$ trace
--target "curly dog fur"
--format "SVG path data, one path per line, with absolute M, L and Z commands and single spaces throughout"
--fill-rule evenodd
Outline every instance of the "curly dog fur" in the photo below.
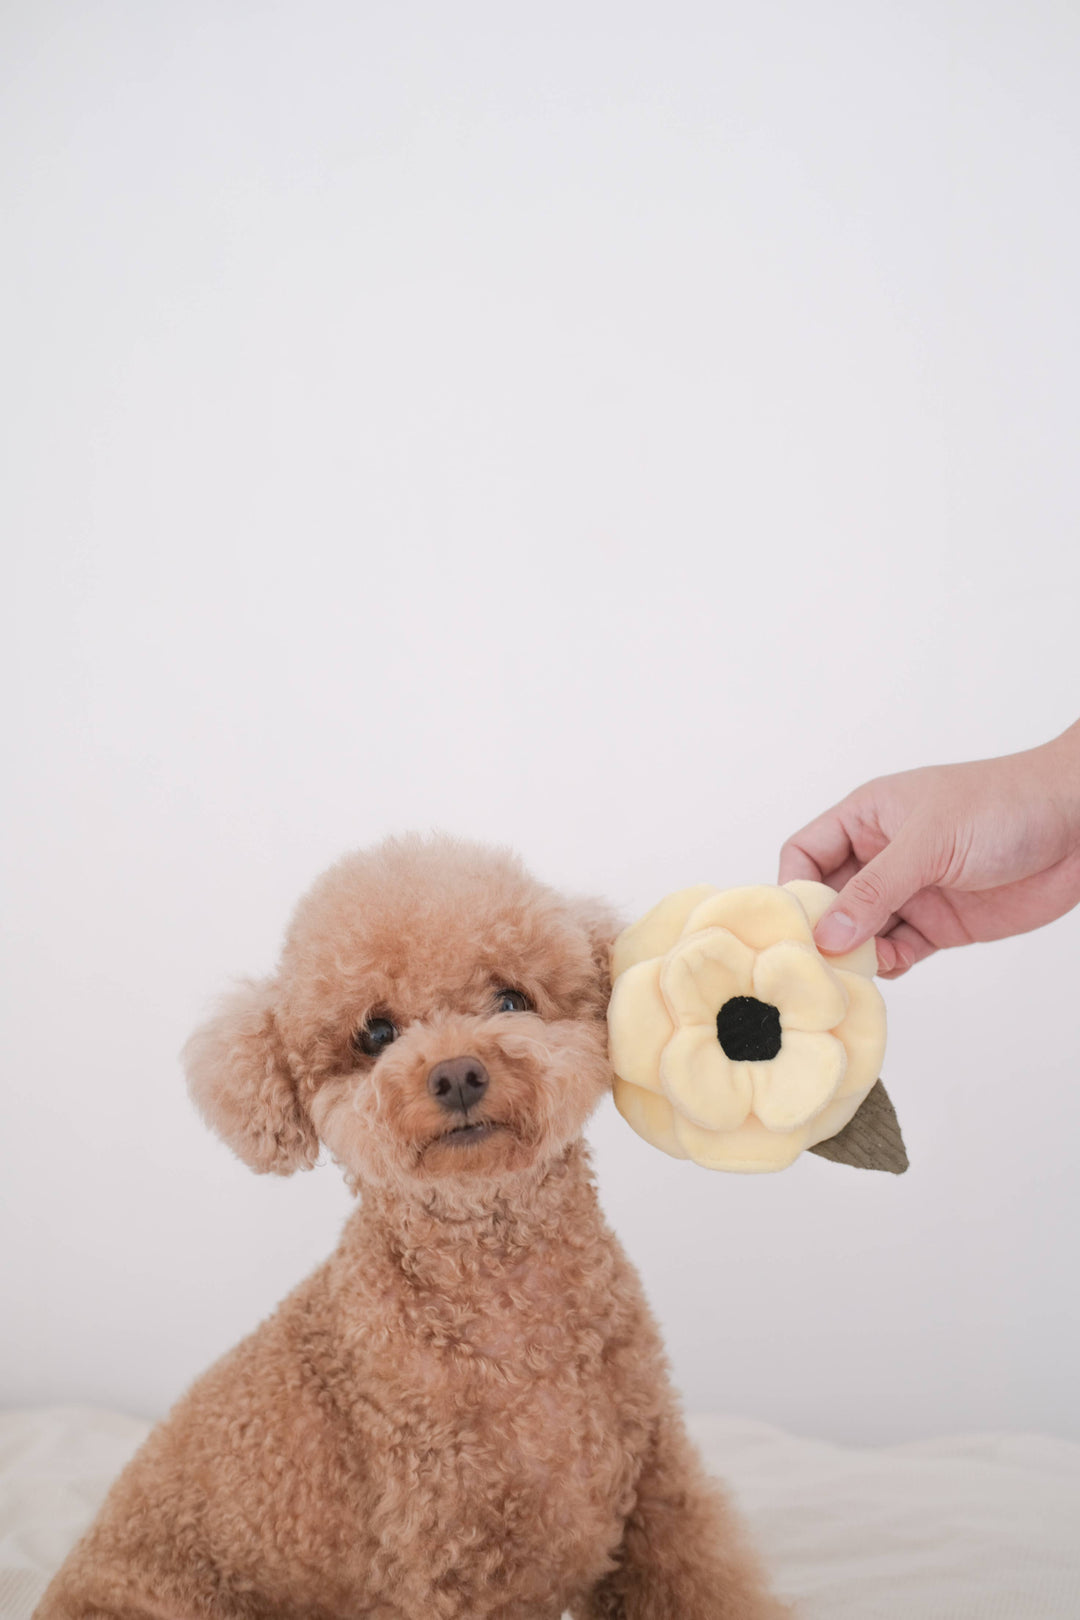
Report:
M 134 1457 L 45 1595 L 36 1620 L 182 1620 L 300 1616 L 316 1620 L 555 1620 L 568 1608 L 577 1620 L 777 1620 L 788 1611 L 770 1596 L 737 1522 L 685 1435 L 658 1331 L 633 1268 L 600 1213 L 581 1128 L 609 1085 L 604 1021 L 613 920 L 601 904 L 569 900 L 534 881 L 510 855 L 448 840 L 399 839 L 341 861 L 318 881 L 293 918 L 276 976 L 236 991 L 185 1049 L 195 1103 L 240 1157 L 257 1170 L 289 1174 L 328 1147 L 360 1198 L 334 1254 L 255 1331 L 197 1381 Z M 453 1097 L 434 1071 L 451 1059 L 466 1058 L 474 1092 Z

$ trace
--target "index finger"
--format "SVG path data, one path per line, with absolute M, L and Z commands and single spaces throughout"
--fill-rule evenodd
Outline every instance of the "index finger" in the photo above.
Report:
M 778 882 L 783 883 L 796 879 L 811 879 L 821 882 L 855 856 L 852 842 L 835 806 L 813 820 L 786 841 L 781 850 Z

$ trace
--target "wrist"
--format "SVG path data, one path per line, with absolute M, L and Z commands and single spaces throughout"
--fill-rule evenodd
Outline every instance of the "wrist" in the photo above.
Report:
M 1049 796 L 1057 802 L 1066 817 L 1075 842 L 1080 844 L 1080 720 L 1035 751 L 1041 755 L 1045 771 L 1045 786 Z

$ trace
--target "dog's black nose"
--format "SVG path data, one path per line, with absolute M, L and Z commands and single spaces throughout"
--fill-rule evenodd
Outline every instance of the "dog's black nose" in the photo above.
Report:
M 489 1085 L 489 1077 L 483 1064 L 475 1057 L 465 1056 L 442 1061 L 431 1069 L 427 1082 L 429 1092 L 444 1109 L 464 1113 L 482 1099 Z

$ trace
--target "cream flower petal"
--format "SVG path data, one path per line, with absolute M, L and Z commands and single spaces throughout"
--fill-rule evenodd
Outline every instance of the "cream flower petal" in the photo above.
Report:
M 810 880 L 793 880 L 782 886 L 797 898 L 803 907 L 812 929 L 836 896 L 836 892 L 826 884 Z M 830 953 L 828 960 L 830 967 L 859 973 L 872 978 L 877 972 L 877 957 L 875 940 L 871 939 L 850 952 L 834 955 Z
M 689 937 L 668 952 L 660 973 L 661 992 L 675 1022 L 682 1024 L 711 1024 L 715 1039 L 715 1020 L 720 1007 L 732 996 L 750 994 L 754 954 L 726 929 L 714 928 Z
M 753 970 L 753 992 L 757 998 L 778 1008 L 782 1028 L 803 1031 L 823 1031 L 833 1029 L 846 1014 L 848 997 L 844 985 L 812 946 L 793 940 L 783 940 L 761 952 L 756 959 Z
M 632 965 L 652 957 L 664 955 L 679 937 L 689 914 L 709 895 L 716 892 L 712 885 L 698 885 L 667 896 L 634 923 L 622 931 L 615 941 L 612 954 L 612 973 L 615 978 Z
M 615 981 L 608 1009 L 609 1052 L 612 1069 L 625 1081 L 659 1092 L 660 1086 L 658 1072 L 661 1052 L 672 1036 L 674 1027 L 659 988 L 661 959 L 653 958 L 630 967 Z
M 832 1032 L 844 1045 L 847 1055 L 847 1068 L 838 1096 L 842 1098 L 855 1095 L 865 1096 L 879 1078 L 885 1050 L 887 1026 L 885 1004 L 880 992 L 872 982 L 859 974 L 840 971 L 837 976 L 843 983 L 849 998 L 846 1016 Z
M 839 1094 L 804 1128 L 807 1133 L 806 1147 L 811 1147 L 836 1135 L 848 1124 L 865 1098 L 860 1095 L 846 1097 Z
M 663 1051 L 660 1061 L 660 1079 L 664 1091 L 677 1110 L 700 1125 L 713 1130 L 732 1131 L 743 1122 L 751 1106 L 753 1086 L 744 1064 L 733 1064 L 720 1047 L 714 1026 L 692 1026 L 676 1032 Z
M 785 1031 L 780 1052 L 774 1058 L 753 1064 L 754 1113 L 769 1130 L 789 1131 L 808 1122 L 834 1097 L 843 1079 L 846 1061 L 845 1049 L 840 1041 L 830 1034 Z
M 674 1123 L 676 1137 L 687 1155 L 703 1168 L 746 1173 L 780 1171 L 793 1163 L 807 1143 L 807 1127 L 787 1132 L 769 1131 L 752 1115 L 734 1132 L 720 1132 L 705 1130 L 676 1113 Z
M 619 1112 L 636 1133 L 653 1146 L 676 1158 L 685 1159 L 689 1156 L 678 1140 L 674 1127 L 675 1114 L 671 1104 L 666 1097 L 616 1078 L 613 1089 L 615 1105 Z
M 797 899 L 781 888 L 769 884 L 728 889 L 703 900 L 689 915 L 683 932 L 688 933 L 717 926 L 728 929 L 752 949 L 760 950 L 784 938 L 797 939 L 809 944 L 812 938 L 805 911 Z

